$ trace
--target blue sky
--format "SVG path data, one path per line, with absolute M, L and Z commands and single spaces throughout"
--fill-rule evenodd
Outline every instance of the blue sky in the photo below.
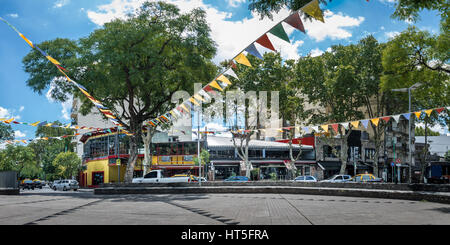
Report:
M 331 45 L 355 43 L 370 33 L 380 42 L 386 42 L 388 38 L 408 28 L 408 23 L 390 18 L 394 10 L 393 0 L 372 0 L 368 3 L 364 0 L 334 0 L 326 6 L 321 6 L 325 13 L 326 23 L 315 22 L 305 22 L 306 35 L 289 27 L 285 27 L 291 39 L 291 44 L 271 38 L 276 48 L 280 50 L 284 58 L 296 58 L 309 54 L 318 55 L 327 50 Z M 139 6 L 143 0 L 0 0 L 0 16 L 7 20 L 35 44 L 58 37 L 63 38 L 76 39 L 87 36 L 92 31 L 113 18 L 123 17 L 125 13 Z M 64 104 L 53 102 L 46 96 L 47 90 L 40 94 L 34 92 L 25 84 L 29 76 L 23 70 L 21 60 L 31 49 L 16 33 L 1 21 L 0 31 L 0 117 L 13 117 L 22 122 L 51 121 L 58 120 L 65 123 L 70 122 L 70 102 Z M 274 16 L 274 20 L 263 19 L 248 10 L 248 1 L 242 0 L 167 0 L 178 5 L 182 11 L 187 11 L 195 7 L 202 7 L 207 13 L 207 19 L 210 25 L 212 37 L 219 46 L 215 62 L 231 58 L 280 20 L 288 16 L 290 12 L 283 10 Z M 439 17 L 436 12 L 424 11 L 421 15 L 421 20 L 414 24 L 420 28 L 437 34 L 439 30 Z M 22 125 L 13 125 L 18 139 L 34 139 L 34 127 Z

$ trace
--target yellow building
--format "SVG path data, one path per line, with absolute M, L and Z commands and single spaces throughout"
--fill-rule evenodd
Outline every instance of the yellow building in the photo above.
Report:
M 82 136 L 80 140 L 83 144 L 83 169 L 80 173 L 79 178 L 79 182 L 81 186 L 90 187 L 95 187 L 103 183 L 117 183 L 119 179 L 119 171 L 120 173 L 120 182 L 123 182 L 129 156 L 129 141 L 127 136 L 123 134 L 117 134 L 112 127 L 107 133 L 101 132 L 91 132 Z M 197 153 L 197 142 L 192 141 L 188 142 L 180 142 L 160 143 L 152 144 L 152 161 L 151 166 L 147 166 L 149 170 L 160 169 L 164 170 L 165 176 L 172 176 L 176 174 L 185 174 L 189 173 L 194 175 L 198 173 L 198 166 L 194 166 L 193 158 Z M 144 154 L 138 154 L 138 159 L 135 166 L 133 177 L 142 177 L 144 168 L 143 163 Z

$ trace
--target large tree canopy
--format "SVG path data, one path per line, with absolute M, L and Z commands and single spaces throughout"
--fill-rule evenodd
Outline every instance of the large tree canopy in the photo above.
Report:
M 129 15 L 126 20 L 117 19 L 92 32 L 88 37 L 75 41 L 64 39 L 57 39 L 36 45 L 69 68 L 68 75 L 86 88 L 90 94 L 111 110 L 128 131 L 133 134 L 130 141 L 131 155 L 125 179 L 131 182 L 132 172 L 137 156 L 136 146 L 140 139 L 143 121 L 157 117 L 171 108 L 171 95 L 178 90 L 192 91 L 194 82 L 205 82 L 211 80 L 216 72 L 216 67 L 211 61 L 216 51 L 215 44 L 209 35 L 210 30 L 205 19 L 205 11 L 197 9 L 182 14 L 176 6 L 161 2 L 145 2 L 137 12 Z M 82 100 L 81 113 L 88 114 L 94 105 L 85 96 L 62 79 L 56 68 L 43 59 L 34 49 L 23 60 L 25 71 L 31 75 L 27 85 L 37 92 L 41 92 L 53 83 L 52 95 L 55 99 L 65 100 L 65 93 L 73 93 Z

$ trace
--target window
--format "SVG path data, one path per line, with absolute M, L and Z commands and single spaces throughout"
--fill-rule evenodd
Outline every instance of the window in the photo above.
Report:
M 363 181 L 369 181 L 371 176 L 367 175 L 363 175 L 362 178 Z
M 336 176 L 334 180 L 343 180 L 343 177 L 341 176 Z
M 157 172 L 155 171 L 153 171 L 149 173 L 144 176 L 144 178 L 157 178 Z
M 365 159 L 368 160 L 374 160 L 375 154 L 375 149 L 370 149 L 366 148 L 365 151 Z
M 347 180 L 351 178 L 350 176 L 346 175 L 342 177 L 345 179 L 343 180 Z
M 315 180 L 312 176 L 309 176 L 305 179 L 308 180 Z
M 296 180 L 304 180 L 305 177 L 303 176 L 299 176 L 301 177 L 297 177 Z

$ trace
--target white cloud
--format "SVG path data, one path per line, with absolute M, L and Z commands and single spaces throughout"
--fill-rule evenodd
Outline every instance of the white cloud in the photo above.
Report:
M 437 124 L 433 126 L 432 127 L 428 126 L 429 129 L 435 132 L 439 132 L 441 134 L 439 135 L 444 135 L 444 136 L 449 134 L 450 133 L 448 129 L 448 127 L 444 126 L 444 127 L 438 124 Z M 425 128 L 425 124 L 423 123 L 417 123 L 416 127 L 420 127 Z
M 400 34 L 400 32 L 394 31 L 390 32 L 386 32 L 385 35 L 387 38 L 391 39 Z
M 304 24 L 307 35 L 319 42 L 324 40 L 327 38 L 331 38 L 332 40 L 341 39 L 346 39 L 352 37 L 352 33 L 348 30 L 343 28 L 350 28 L 359 26 L 365 19 L 364 17 L 360 16 L 356 18 L 351 17 L 339 12 L 336 14 L 331 11 L 326 10 L 328 11 L 324 11 L 324 15 L 325 23 L 318 21 L 314 20 L 310 21 L 306 20 Z
M 6 15 L 10 17 L 13 18 L 17 18 L 20 16 L 16 13 L 13 13 Z
M 312 57 L 316 57 L 321 55 L 325 52 L 317 48 L 316 48 L 312 50 L 311 49 L 310 56 Z
M 70 3 L 70 0 L 58 0 L 54 3 L 53 8 L 60 8 Z
M 15 114 L 15 110 L 14 109 L 12 110 L 5 108 L 0 106 L 0 118 L 15 118 L 13 119 L 17 120 L 21 118 L 19 115 L 13 115 Z
M 211 30 L 211 35 L 213 39 L 218 45 L 217 54 L 214 60 L 217 63 L 225 59 L 231 59 L 236 55 L 277 23 L 289 15 L 289 10 L 281 10 L 278 14 L 274 14 L 273 21 L 267 18 L 260 20 L 259 16 L 253 12 L 251 17 L 235 21 L 229 20 L 233 13 L 219 10 L 198 0 L 170 0 L 170 2 L 178 6 L 182 12 L 187 12 L 195 8 L 202 8 L 207 14 L 206 18 Z M 353 35 L 345 28 L 349 28 L 358 26 L 364 21 L 364 17 L 354 18 L 341 13 L 335 14 L 330 11 L 325 11 L 324 15 L 326 22 L 325 24 L 318 21 L 305 21 L 304 24 L 308 34 L 317 41 L 321 41 L 326 38 L 337 39 L 349 38 Z M 142 4 L 143 0 L 114 0 L 109 4 L 99 5 L 96 10 L 88 10 L 87 14 L 91 21 L 99 26 L 116 18 L 126 19 L 126 14 L 131 12 Z M 298 49 L 303 43 L 303 41 L 292 41 L 292 43 L 288 43 L 274 36 L 269 35 L 269 39 L 273 42 L 274 46 L 277 50 L 281 50 L 281 54 L 283 58 L 299 58 Z M 283 22 L 287 34 L 290 35 L 296 30 Z M 240 0 L 228 2 L 233 4 L 240 2 Z M 266 51 L 265 48 L 259 47 L 262 53 Z
M 22 106 L 19 108 L 19 112 L 22 112 L 25 108 L 26 107 Z
M 229 5 L 229 6 L 233 7 L 237 7 L 238 6 L 242 3 L 246 1 L 247 0 L 227 0 Z
M 61 118 L 68 120 L 70 119 L 70 113 L 73 101 L 73 96 L 70 94 L 66 94 L 68 98 L 66 101 L 61 103 L 62 108 L 61 113 Z M 52 80 L 50 87 L 51 88 L 47 91 L 46 96 L 47 100 L 52 103 L 56 103 L 56 102 L 51 96 L 52 90 L 55 89 L 56 84 Z
M 14 131 L 15 138 L 22 138 L 26 137 L 26 134 L 20 131 L 21 130 L 18 130 Z

